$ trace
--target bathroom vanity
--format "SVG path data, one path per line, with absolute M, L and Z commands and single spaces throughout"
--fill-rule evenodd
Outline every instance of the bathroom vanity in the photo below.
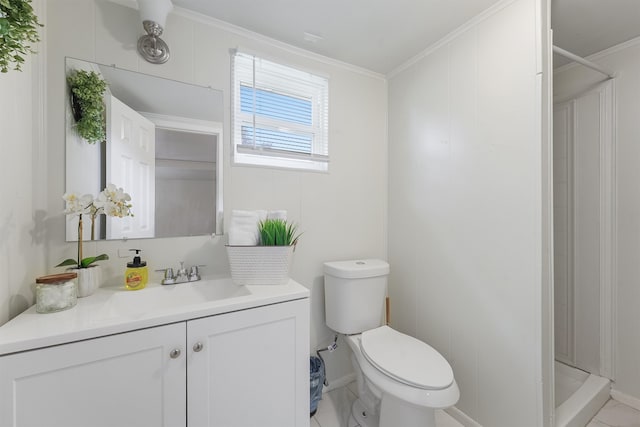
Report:
M 93 295 L 79 300 L 77 306 L 69 310 L 51 314 L 37 314 L 34 306 L 0 328 L 0 426 L 94 427 L 187 426 L 297 427 L 309 425 L 309 290 L 294 281 L 279 286 L 236 286 L 228 277 L 170 286 L 152 284 L 142 291 L 126 291 L 122 288 L 101 288 Z

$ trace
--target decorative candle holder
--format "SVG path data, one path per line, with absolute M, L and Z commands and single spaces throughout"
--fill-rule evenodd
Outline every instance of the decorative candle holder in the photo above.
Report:
M 65 310 L 74 307 L 77 302 L 77 285 L 76 281 L 77 273 L 62 273 L 38 277 L 36 280 L 36 311 L 39 313 L 51 313 Z

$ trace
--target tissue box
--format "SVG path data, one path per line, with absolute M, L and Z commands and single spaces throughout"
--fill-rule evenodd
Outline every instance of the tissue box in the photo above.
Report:
M 231 275 L 233 282 L 239 285 L 279 285 L 286 284 L 289 279 L 289 271 L 293 256 L 295 246 L 237 246 L 227 245 L 226 248 L 230 265 Z

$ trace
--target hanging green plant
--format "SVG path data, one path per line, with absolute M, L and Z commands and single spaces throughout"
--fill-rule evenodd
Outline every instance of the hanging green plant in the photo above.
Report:
M 27 54 L 35 52 L 29 43 L 36 43 L 41 41 L 36 27 L 42 27 L 33 11 L 31 4 L 31 0 L 0 0 L 0 71 L 5 74 L 11 68 L 19 72 Z
M 106 140 L 104 95 L 107 86 L 105 81 L 96 73 L 92 71 L 76 70 L 67 76 L 67 81 L 70 88 L 72 110 L 76 121 L 76 130 L 80 136 L 90 143 L 102 142 Z

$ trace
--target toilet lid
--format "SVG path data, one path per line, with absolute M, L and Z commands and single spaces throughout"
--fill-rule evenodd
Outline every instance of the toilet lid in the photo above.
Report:
M 398 332 L 387 326 L 383 326 L 362 333 L 360 343 L 361 350 L 366 359 L 378 369 L 398 381 L 414 387 L 425 389 L 443 389 L 451 385 L 454 379 L 452 370 L 445 358 L 429 345 L 413 337 Z

